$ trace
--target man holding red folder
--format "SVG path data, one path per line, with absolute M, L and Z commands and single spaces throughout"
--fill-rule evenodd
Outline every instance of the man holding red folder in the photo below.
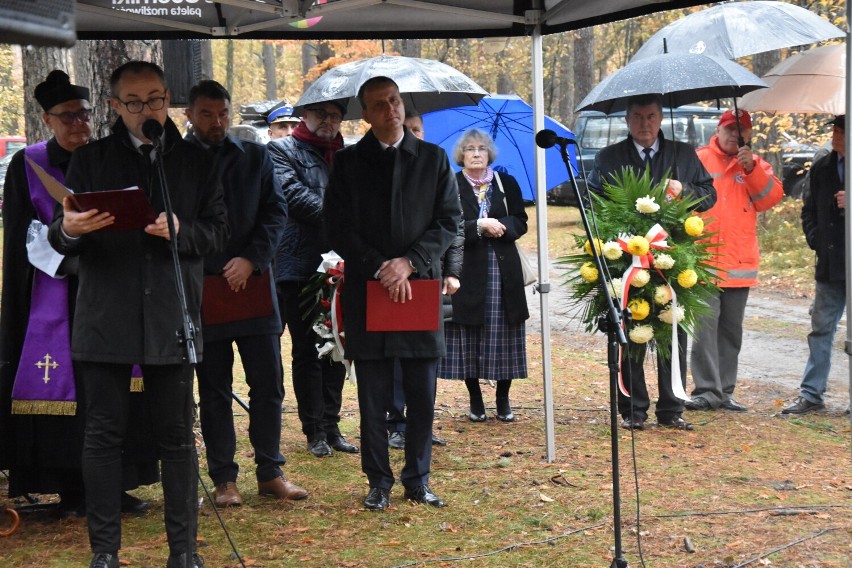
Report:
M 411 279 L 441 280 L 441 257 L 456 235 L 460 214 L 457 185 L 444 150 L 420 140 L 403 128 L 405 109 L 396 83 L 386 77 L 372 77 L 361 86 L 358 95 L 364 119 L 372 127 L 359 142 L 337 153 L 324 202 L 324 221 L 330 245 L 345 260 L 345 282 L 342 294 L 345 335 L 345 357 L 355 361 L 358 378 L 358 394 L 361 417 L 362 467 L 371 488 L 363 504 L 370 510 L 386 510 L 394 477 L 390 467 L 385 418 L 390 406 L 395 358 L 399 358 L 406 404 L 408 408 L 405 463 L 400 476 L 407 499 L 437 507 L 446 505 L 429 487 L 437 362 L 445 352 L 439 287 L 433 295 L 412 293 Z M 390 302 L 423 304 L 422 326 L 406 331 L 371 331 L 367 322 L 371 304 L 367 290 L 369 281 L 378 281 Z

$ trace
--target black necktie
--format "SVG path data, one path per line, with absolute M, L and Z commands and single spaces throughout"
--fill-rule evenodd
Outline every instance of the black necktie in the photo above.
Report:
M 153 145 L 149 144 L 142 144 L 139 148 L 140 153 L 147 158 L 147 162 L 150 166 L 151 160 L 151 155 L 154 149 Z
M 646 171 L 650 168 L 651 164 L 651 155 L 653 150 L 650 148 L 645 148 L 643 149 L 644 157 L 643 166 Z

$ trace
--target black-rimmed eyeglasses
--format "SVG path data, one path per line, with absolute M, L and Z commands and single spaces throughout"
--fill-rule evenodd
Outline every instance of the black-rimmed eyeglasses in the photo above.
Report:
M 82 109 L 76 112 L 69 111 L 58 113 L 47 113 L 48 115 L 57 117 L 64 125 L 71 125 L 76 121 L 83 123 L 88 123 L 91 118 L 91 109 Z
M 317 118 L 321 121 L 327 121 L 333 124 L 338 124 L 342 122 L 343 116 L 338 113 L 330 113 L 320 108 L 311 108 L 309 109 L 305 109 L 306 111 L 310 111 L 316 114 Z
M 139 100 L 123 101 L 116 97 L 116 100 L 125 106 L 128 111 L 133 114 L 141 113 L 144 107 L 148 106 L 150 110 L 155 111 L 163 109 L 165 105 L 166 96 L 154 97 L 144 101 Z

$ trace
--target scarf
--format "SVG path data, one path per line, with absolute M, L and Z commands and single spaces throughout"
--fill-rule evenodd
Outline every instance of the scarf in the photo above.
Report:
M 330 140 L 325 138 L 318 137 L 308 129 L 304 122 L 300 122 L 291 135 L 298 140 L 309 144 L 321 150 L 322 150 L 324 159 L 329 167 L 332 166 L 334 154 L 339 150 L 343 148 L 344 144 L 342 135 L 338 132 L 336 136 Z
M 473 178 L 464 170 L 462 170 L 463 175 L 471 185 L 477 198 L 479 205 L 479 218 L 483 218 L 487 217 L 490 210 L 491 200 L 493 191 L 491 184 L 495 174 L 490 166 L 486 168 L 485 173 L 482 178 L 478 179 Z

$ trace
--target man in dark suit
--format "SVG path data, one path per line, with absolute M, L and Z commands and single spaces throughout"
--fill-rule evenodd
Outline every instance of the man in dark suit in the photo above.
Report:
M 195 550 L 197 526 L 197 459 L 192 431 L 193 371 L 177 333 L 183 331 L 183 309 L 175 291 L 180 276 L 186 291 L 188 312 L 202 342 L 199 317 L 203 271 L 202 256 L 223 248 L 229 233 L 223 194 L 206 153 L 182 139 L 168 112 L 170 94 L 161 68 L 151 63 L 133 60 L 117 68 L 111 76 L 112 106 L 119 116 L 111 135 L 75 150 L 64 182 L 79 194 L 138 186 L 145 191 L 159 217 L 142 229 L 100 232 L 116 221 L 110 211 L 77 211 L 68 197 L 49 228 L 48 239 L 55 251 L 79 258 L 79 282 L 72 336 L 72 355 L 86 390 L 86 426 L 82 461 L 90 542 L 94 554 L 89 568 L 118 568 L 121 542 L 121 453 L 126 431 L 132 364 L 140 363 L 144 378 L 144 394 L 148 401 L 161 464 L 165 522 L 170 554 L 166 567 L 204 566 Z M 156 161 L 161 159 L 174 213 L 173 220 L 182 273 L 176 276 Z M 151 119 L 164 127 L 156 150 L 142 128 Z
M 365 121 L 372 127 L 357 144 L 337 153 L 325 197 L 324 221 L 330 244 L 345 261 L 345 284 L 342 298 L 345 334 L 345 356 L 354 361 L 358 376 L 358 394 L 361 417 L 362 467 L 371 487 L 364 503 L 369 510 L 386 509 L 394 479 L 390 466 L 385 424 L 386 411 L 390 406 L 395 357 L 399 359 L 408 413 L 404 466 L 400 475 L 406 498 L 438 507 L 446 505 L 429 486 L 437 362 L 445 352 L 442 321 L 438 331 L 366 332 L 366 281 L 379 280 L 393 302 L 412 300 L 411 279 L 442 279 L 440 259 L 456 235 L 460 215 L 457 186 L 446 153 L 435 145 L 419 140 L 403 127 L 405 111 L 397 84 L 387 77 L 375 77 L 362 84 L 358 95 Z
M 811 313 L 813 330 L 808 334 L 809 356 L 801 383 L 799 397 L 782 410 L 782 414 L 806 414 L 823 409 L 835 333 L 846 306 L 845 231 L 845 198 L 844 179 L 845 157 L 845 115 L 840 115 L 830 122 L 833 128 L 831 153 L 815 161 L 809 171 L 801 217 L 803 230 L 808 244 L 816 253 L 817 259 L 815 273 L 816 293 Z
M 271 495 L 279 499 L 304 499 L 308 493 L 285 478 L 281 469 L 286 461 L 280 450 L 281 414 L 284 392 L 280 353 L 281 326 L 271 266 L 286 221 L 287 209 L 283 194 L 275 185 L 272 165 L 264 145 L 238 139 L 227 134 L 230 123 L 230 94 L 220 83 L 207 79 L 191 88 L 186 114 L 194 129 L 185 139 L 214 156 L 215 172 L 223 186 L 231 236 L 223 251 L 204 257 L 205 280 L 225 279 L 232 294 L 257 294 L 256 305 L 269 306 L 268 313 L 233 313 L 226 316 L 205 311 L 204 346 L 205 358 L 198 366 L 201 429 L 205 442 L 209 473 L 215 486 L 214 501 L 218 507 L 239 506 L 243 501 L 236 484 L 239 468 L 235 460 L 236 443 L 232 407 L 234 342 L 238 347 L 250 392 L 249 419 L 249 438 L 253 447 L 258 490 L 261 495 Z M 226 287 L 209 286 L 201 304 L 214 300 L 206 295 Z

